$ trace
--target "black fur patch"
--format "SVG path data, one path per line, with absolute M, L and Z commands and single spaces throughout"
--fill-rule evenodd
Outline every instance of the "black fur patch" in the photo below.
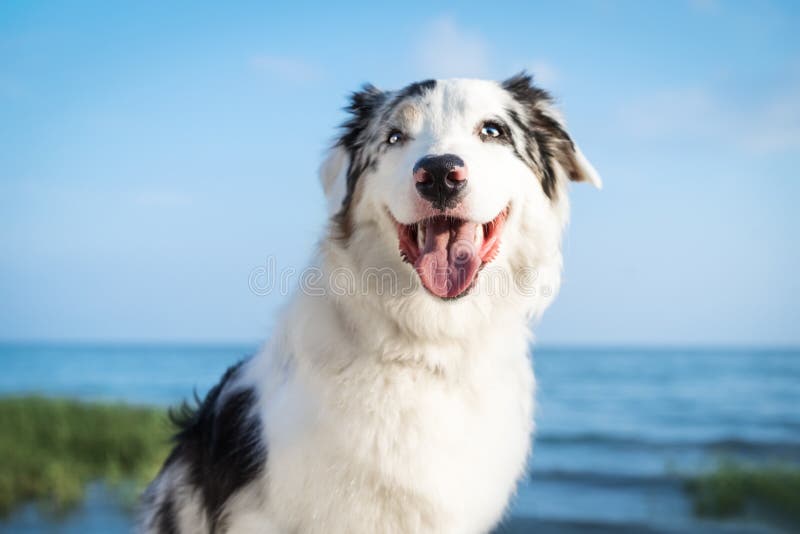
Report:
M 375 164 L 375 154 L 369 154 L 366 148 L 371 140 L 368 134 L 369 127 L 382 111 L 389 113 L 405 99 L 420 96 L 436 87 L 436 80 L 425 80 L 410 84 L 401 90 L 391 93 L 386 93 L 369 84 L 364 85 L 361 90 L 351 94 L 350 103 L 345 109 L 351 116 L 342 126 L 343 132 L 337 144 L 347 151 L 349 158 L 349 165 L 347 170 L 346 193 L 340 210 L 334 217 L 334 222 L 338 230 L 338 238 L 345 240 L 352 234 L 352 227 L 349 211 L 358 181 L 364 172 Z
M 218 384 L 213 388 L 195 410 L 184 403 L 177 412 L 171 412 L 170 417 L 179 430 L 175 437 L 176 445 L 166 464 L 178 463 L 187 469 L 188 481 L 200 494 L 213 533 L 224 528 L 223 508 L 226 502 L 234 493 L 254 480 L 263 472 L 267 458 L 267 448 L 263 441 L 260 418 L 252 416 L 252 410 L 257 400 L 255 392 L 252 388 L 232 389 L 243 362 L 228 369 Z
M 503 86 L 523 108 L 524 112 L 522 116 L 514 110 L 508 110 L 509 117 L 519 129 L 523 131 L 525 138 L 525 149 L 521 152 L 515 148 L 517 155 L 541 177 L 542 187 L 546 195 L 552 199 L 556 192 L 556 177 L 553 165 L 560 163 L 572 180 L 580 180 L 581 178 L 575 159 L 575 149 L 573 141 L 557 120 L 545 112 L 542 105 L 552 103 L 552 98 L 548 92 L 535 86 L 531 76 L 523 72 L 503 82 Z
M 174 502 L 172 496 L 168 496 L 161 504 L 155 516 L 154 523 L 156 527 L 158 534 L 179 534 L 178 526 Z
M 393 103 L 395 106 L 404 99 L 412 97 L 420 96 L 434 89 L 437 83 L 436 80 L 430 79 L 412 83 L 407 86 L 396 93 Z
M 351 95 L 350 104 L 344 109 L 352 116 L 341 126 L 344 131 L 337 144 L 347 150 L 349 161 L 346 178 L 346 193 L 340 210 L 334 217 L 334 224 L 338 228 L 339 239 L 347 240 L 352 232 L 349 210 L 353 197 L 358 179 L 372 163 L 371 158 L 367 157 L 364 149 L 368 139 L 366 133 L 370 123 L 386 100 L 386 94 L 370 84 L 365 84 L 361 91 L 355 92 Z

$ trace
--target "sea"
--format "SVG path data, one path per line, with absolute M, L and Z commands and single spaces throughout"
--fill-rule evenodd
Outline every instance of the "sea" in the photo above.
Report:
M 769 464 L 800 463 L 800 349 L 737 348 L 532 347 L 532 360 L 538 384 L 532 460 L 499 533 L 644 532 L 712 532 L 731 533 L 792 532 L 793 526 L 750 517 L 728 520 L 696 518 L 684 480 L 728 460 Z M 0 344 L 0 395 L 38 394 L 96 401 L 122 401 L 135 404 L 169 406 L 208 390 L 228 366 L 256 351 L 256 345 L 194 345 Z M 98 483 L 90 486 L 85 504 L 66 516 L 57 519 L 41 515 L 35 505 L 25 506 L 0 523 L 0 532 L 126 533 L 132 530 L 132 517 Z

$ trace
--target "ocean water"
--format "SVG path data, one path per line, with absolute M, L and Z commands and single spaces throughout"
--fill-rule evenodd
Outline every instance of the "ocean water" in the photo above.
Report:
M 501 532 L 782 532 L 786 527 L 749 521 L 702 521 L 694 518 L 681 477 L 711 467 L 722 457 L 762 462 L 800 462 L 800 351 L 757 349 L 671 349 L 533 348 L 533 361 L 538 381 L 536 427 L 531 465 Z M 190 397 L 195 390 L 202 395 L 213 385 L 227 366 L 255 351 L 255 346 L 108 346 L 0 345 L 0 395 L 30 393 L 167 406 Z M 2 532 L 128 532 L 131 520 L 104 493 L 101 485 L 93 486 L 85 505 L 59 523 L 52 523 L 37 514 L 34 507 L 25 507 L 0 525 Z

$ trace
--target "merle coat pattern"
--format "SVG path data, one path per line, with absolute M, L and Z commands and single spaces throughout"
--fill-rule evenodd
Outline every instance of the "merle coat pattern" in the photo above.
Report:
M 383 91 L 369 85 L 351 96 L 347 119 L 320 172 L 331 219 L 311 266 L 315 272 L 293 296 L 271 338 L 255 356 L 232 367 L 194 410 L 185 406 L 173 415 L 178 428 L 174 449 L 143 497 L 140 529 L 150 533 L 480 533 L 490 531 L 501 520 L 528 458 L 533 422 L 535 383 L 529 359 L 530 327 L 557 295 L 562 267 L 561 238 L 568 219 L 568 183 L 578 180 L 600 186 L 600 178 L 570 137 L 548 94 L 523 73 L 501 83 L 481 80 L 425 80 L 396 91 Z M 422 193 L 434 186 L 459 193 L 435 203 Z

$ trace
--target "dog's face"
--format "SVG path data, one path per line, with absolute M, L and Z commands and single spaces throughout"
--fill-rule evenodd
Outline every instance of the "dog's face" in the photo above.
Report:
M 426 291 L 439 300 L 466 296 L 477 285 L 484 267 L 495 262 L 512 270 L 542 257 L 557 255 L 560 268 L 560 235 L 567 217 L 566 181 L 587 181 L 599 186 L 599 178 L 567 134 L 546 93 L 532 85 L 529 76 L 520 75 L 501 83 L 481 80 L 423 81 L 390 93 L 368 86 L 353 95 L 349 111 L 352 115 L 321 174 L 339 237 L 346 244 L 360 231 L 369 228 L 373 247 L 391 252 L 393 258 L 386 258 L 386 266 L 393 267 L 401 260 L 413 268 Z

